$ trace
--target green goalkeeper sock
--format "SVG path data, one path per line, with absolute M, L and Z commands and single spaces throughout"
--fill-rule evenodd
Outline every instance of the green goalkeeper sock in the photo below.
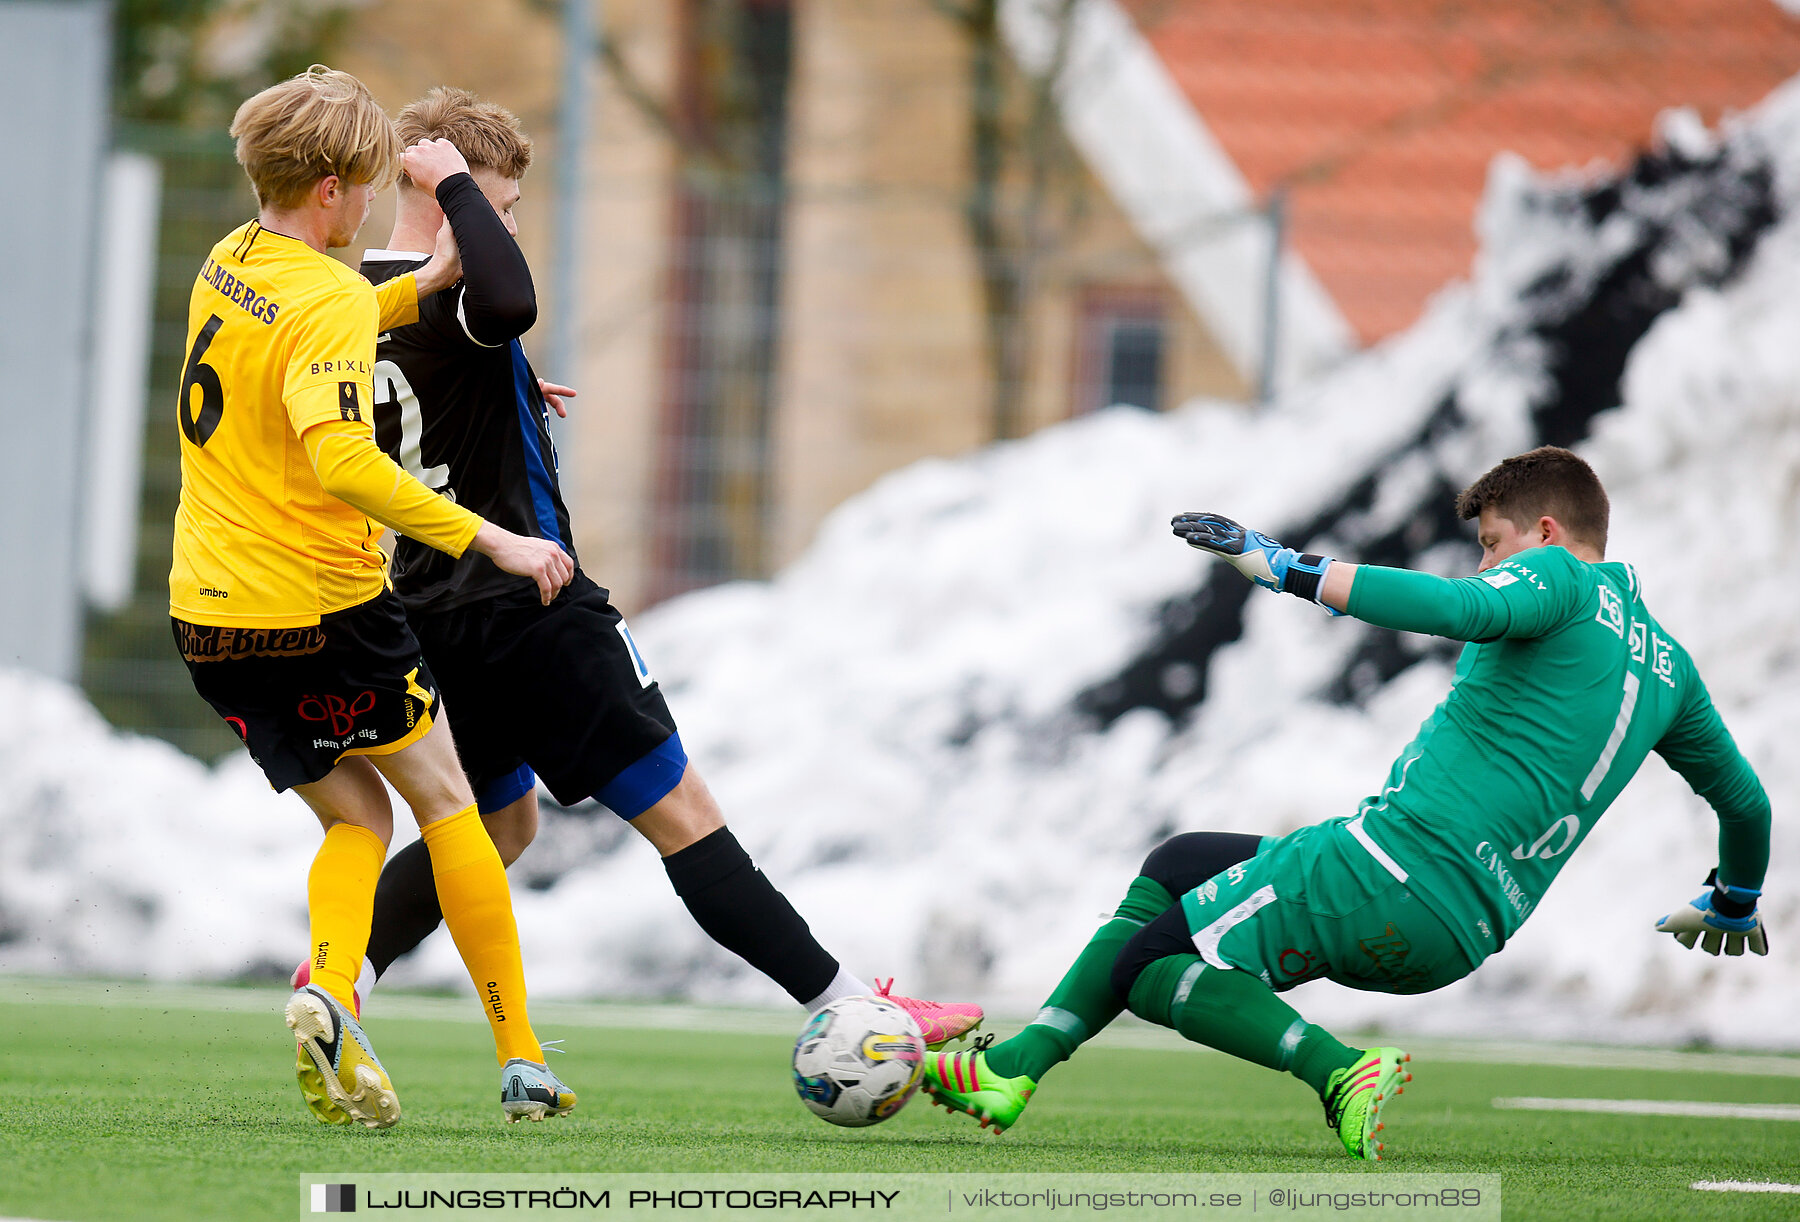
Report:
M 1342 1044 L 1323 1028 L 1307 1022 L 1258 978 L 1241 970 L 1221 969 L 1205 964 L 1196 954 L 1164 957 L 1145 969 L 1131 990 L 1131 1012 L 1151 1022 L 1174 1028 L 1187 1039 L 1269 1068 L 1294 1074 L 1323 1095 L 1331 1071 L 1353 1065 L 1361 1053 Z
M 1140 928 L 1176 902 L 1165 888 L 1147 877 L 1136 877 L 1112 919 L 1097 931 L 1049 997 L 1035 1019 L 1017 1035 L 988 1049 L 985 1055 L 989 1070 L 1002 1077 L 1026 1076 L 1036 1081 L 1119 1015 L 1125 1007 L 1110 986 L 1111 967 L 1124 945 Z

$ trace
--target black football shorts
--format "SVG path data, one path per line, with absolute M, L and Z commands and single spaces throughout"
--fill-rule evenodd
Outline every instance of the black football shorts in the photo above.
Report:
M 620 613 L 609 603 L 609 592 L 580 572 L 548 607 L 532 591 L 487 599 L 442 612 L 413 615 L 413 627 L 440 685 L 459 754 L 483 812 L 495 811 L 529 792 L 539 776 L 559 802 L 568 806 L 592 796 L 626 819 L 635 818 L 676 787 L 688 762 L 670 712 Z
M 321 780 L 344 756 L 388 754 L 415 742 L 428 731 L 437 699 L 435 684 L 397 598 L 386 590 L 371 601 L 323 617 L 318 625 L 289 628 L 239 628 L 199 625 L 172 619 L 174 636 L 197 690 L 240 737 L 276 791 Z

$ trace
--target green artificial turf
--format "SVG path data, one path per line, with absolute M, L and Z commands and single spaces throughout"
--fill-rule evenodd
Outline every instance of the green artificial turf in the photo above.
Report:
M 567 1036 L 570 1053 L 554 1066 L 582 1097 L 575 1116 L 538 1125 L 503 1125 L 490 1037 L 476 1016 L 474 1004 L 377 999 L 368 1028 L 403 1100 L 403 1123 L 384 1133 L 320 1126 L 303 1109 L 292 1077 L 292 1045 L 279 1017 L 284 992 L 201 990 L 185 1005 L 182 991 L 11 983 L 0 1016 L 0 1215 L 39 1219 L 294 1218 L 299 1174 L 366 1172 L 1207 1172 L 1500 1174 L 1508 1218 L 1725 1219 L 1800 1217 L 1800 1197 L 1693 1192 L 1694 1180 L 1800 1181 L 1800 1122 L 1496 1111 L 1494 1097 L 1529 1095 L 1800 1104 L 1800 1075 L 1510 1065 L 1417 1056 L 1415 1082 L 1393 1109 L 1391 1163 L 1355 1166 L 1342 1155 L 1311 1092 L 1290 1078 L 1198 1049 L 1094 1045 L 1050 1075 L 1019 1125 L 999 1139 L 918 1100 L 889 1123 L 866 1130 L 836 1130 L 804 1112 L 791 1089 L 784 1018 L 716 1016 L 707 1029 L 655 1029 L 657 1011 L 636 1011 L 639 1028 L 555 1021 L 556 1008 L 540 1007 L 539 1036 Z M 670 1022 L 693 1023 L 692 1011 L 669 1011 Z

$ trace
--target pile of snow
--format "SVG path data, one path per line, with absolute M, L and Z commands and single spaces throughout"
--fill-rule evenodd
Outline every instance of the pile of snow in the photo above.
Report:
M 1193 665 L 1162 665 L 1162 689 L 1206 695 L 1180 717 L 1128 704 L 1097 720 L 1088 699 L 1168 636 L 1170 608 L 1203 603 L 1219 572 L 1168 534 L 1172 512 L 1214 508 L 1276 533 L 1302 522 L 1361 558 L 1365 541 L 1406 539 L 1417 564 L 1467 572 L 1474 552 L 1413 528 L 1422 511 L 1502 457 L 1553 436 L 1546 408 L 1584 359 L 1555 328 L 1614 286 L 1626 260 L 1663 299 L 1631 334 L 1616 410 L 1580 416 L 1581 442 L 1614 497 L 1612 556 L 1638 566 L 1651 608 L 1690 650 L 1775 803 L 1777 828 L 1764 908 L 1777 933 L 1768 960 L 1720 960 L 1684 951 L 1649 925 L 1692 894 L 1716 855 L 1711 813 L 1654 759 L 1599 825 L 1520 936 L 1473 978 L 1429 997 L 1395 998 L 1312 984 L 1289 998 L 1316 1021 L 1443 1034 L 1800 1045 L 1800 948 L 1800 851 L 1782 829 L 1800 784 L 1800 753 L 1780 749 L 1800 728 L 1800 576 L 1787 557 L 1800 520 L 1800 220 L 1712 224 L 1722 173 L 1769 196 L 1771 218 L 1800 216 L 1800 89 L 1790 86 L 1716 137 L 1677 117 L 1664 134 L 1694 175 L 1606 188 L 1499 163 L 1480 219 L 1485 248 L 1471 284 L 1447 290 L 1414 329 L 1263 413 L 1203 402 L 1163 416 L 1109 411 L 956 461 L 922 463 L 891 476 L 832 516 L 809 553 L 771 583 L 728 585 L 668 603 L 634 625 L 693 755 L 742 840 L 834 952 L 863 976 L 898 974 L 901 987 L 1027 1012 L 1040 1001 L 1157 842 L 1186 828 L 1278 833 L 1353 809 L 1441 697 L 1450 677 L 1443 651 L 1419 646 L 1346 700 L 1330 692 L 1367 646 L 1367 629 L 1278 597 L 1245 598 L 1241 630 Z M 208 770 L 157 744 L 116 735 L 65 690 L 4 675 L 0 696 L 0 969 L 219 979 L 294 963 L 304 947 L 304 871 L 316 827 L 295 798 L 273 798 L 244 758 Z M 545 835 L 515 870 L 515 899 L 535 992 L 779 1003 L 782 993 L 702 937 L 671 893 L 652 851 L 602 813 L 548 816 Z M 453 947 L 440 935 L 394 977 L 418 983 L 462 980 Z

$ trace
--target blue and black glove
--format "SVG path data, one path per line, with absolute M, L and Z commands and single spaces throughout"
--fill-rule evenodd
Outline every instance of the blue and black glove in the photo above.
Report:
M 1196 549 L 1218 556 L 1259 586 L 1319 603 L 1325 574 L 1333 559 L 1318 554 L 1300 554 L 1266 536 L 1218 514 L 1195 512 L 1181 514 L 1172 519 L 1172 532 Z M 1332 608 L 1326 607 L 1334 615 L 1343 614 Z
M 1757 909 L 1760 890 L 1730 886 L 1719 881 L 1716 867 L 1707 877 L 1708 890 L 1685 906 L 1657 921 L 1656 930 L 1672 934 L 1684 947 L 1693 949 L 1698 941 L 1701 949 L 1715 956 L 1723 949 L 1726 955 L 1741 956 L 1746 946 L 1757 955 L 1767 955 L 1767 937 Z

